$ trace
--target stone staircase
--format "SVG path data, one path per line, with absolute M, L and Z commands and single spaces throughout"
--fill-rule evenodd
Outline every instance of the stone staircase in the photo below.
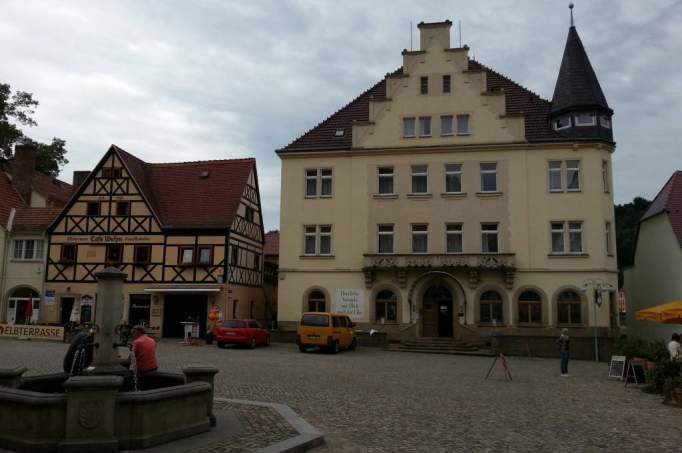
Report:
M 463 355 L 486 356 L 493 356 L 492 352 L 487 349 L 482 349 L 472 342 L 450 338 L 412 338 L 404 340 L 398 344 L 394 344 L 389 346 L 388 350 L 398 352 L 412 352 L 442 354 Z

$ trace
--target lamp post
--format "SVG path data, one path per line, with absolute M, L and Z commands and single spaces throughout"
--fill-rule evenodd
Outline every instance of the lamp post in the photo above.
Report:
M 591 287 L 593 291 L 593 322 L 594 344 L 595 361 L 599 361 L 598 342 L 597 312 L 597 307 L 602 305 L 603 292 L 613 289 L 613 285 L 607 283 L 600 279 L 589 279 L 583 282 L 582 289 L 583 293 L 587 293 Z

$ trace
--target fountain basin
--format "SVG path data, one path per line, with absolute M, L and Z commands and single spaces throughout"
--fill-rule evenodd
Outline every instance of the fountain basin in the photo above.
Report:
M 208 431 L 214 426 L 213 409 L 213 377 L 217 371 L 213 366 L 188 366 L 183 369 L 183 374 L 154 372 L 141 379 L 143 391 L 119 391 L 124 381 L 120 376 L 86 376 L 70 377 L 62 373 L 9 380 L 3 383 L 13 382 L 16 387 L 0 386 L 0 447 L 29 453 L 48 452 L 102 452 L 145 448 Z M 0 370 L 0 374 L 8 374 L 10 370 Z M 26 369 L 18 369 L 22 374 Z

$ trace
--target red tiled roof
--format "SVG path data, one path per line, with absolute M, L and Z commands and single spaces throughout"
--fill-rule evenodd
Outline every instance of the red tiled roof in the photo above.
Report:
M 251 158 L 227 160 L 220 160 L 174 163 L 147 163 L 114 145 L 112 147 L 127 167 L 162 224 L 165 228 L 230 228 L 250 174 L 255 166 L 255 159 Z M 208 178 L 202 178 L 201 173 L 208 171 Z
M 281 151 L 301 151 L 350 149 L 352 145 L 352 124 L 356 121 L 360 122 L 369 120 L 369 99 L 386 99 L 386 79 L 383 79 L 341 109 L 282 149 Z M 504 89 L 506 100 L 506 114 L 524 114 L 525 123 L 526 141 L 541 141 L 554 140 L 560 138 L 550 127 L 547 117 L 551 108 L 550 102 L 493 70 L 470 58 L 468 70 L 486 70 L 487 91 Z M 336 130 L 344 130 L 344 135 L 336 136 Z M 403 73 L 401 68 L 390 75 L 398 75 Z
M 640 220 L 641 222 L 661 213 L 667 213 L 674 232 L 682 248 L 682 171 L 678 170 L 672 175 L 653 201 L 645 213 Z
M 45 207 L 23 207 L 17 209 L 12 227 L 12 231 L 24 232 L 45 231 L 48 227 L 57 217 L 61 212 L 63 208 Z
M 18 208 L 24 206 L 24 202 L 23 201 L 12 185 L 10 179 L 5 172 L 0 169 L 0 224 L 2 227 L 6 227 L 10 212 L 12 208 Z
M 33 175 L 32 185 L 32 189 L 47 199 L 49 203 L 58 206 L 64 206 L 70 199 L 72 192 L 72 186 L 65 182 L 36 170 Z M 8 162 L 7 167 L 8 171 L 11 171 L 13 160 Z
M 280 234 L 278 230 L 274 230 L 266 233 L 265 236 L 265 244 L 263 250 L 264 255 L 269 256 L 279 256 L 279 242 Z

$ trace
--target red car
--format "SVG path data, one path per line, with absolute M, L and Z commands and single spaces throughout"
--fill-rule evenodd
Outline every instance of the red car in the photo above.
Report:
M 218 347 L 223 348 L 228 344 L 238 344 L 249 347 L 252 349 L 259 345 L 269 345 L 270 341 L 269 332 L 265 329 L 255 319 L 244 319 L 242 320 L 232 320 L 224 321 L 221 327 L 218 327 L 216 331 L 216 341 Z

